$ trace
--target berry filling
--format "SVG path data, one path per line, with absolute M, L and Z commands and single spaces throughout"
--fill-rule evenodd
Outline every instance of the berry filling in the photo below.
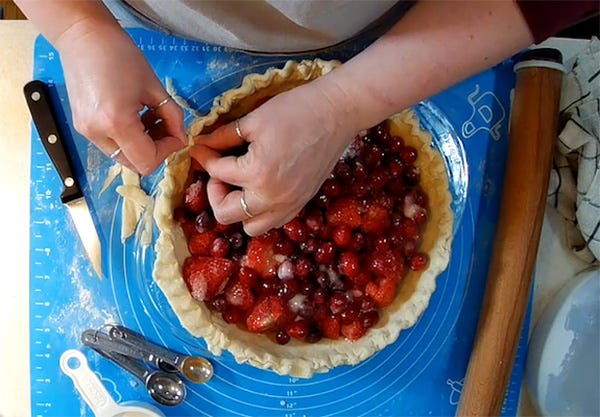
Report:
M 268 334 L 276 343 L 285 344 L 294 339 L 314 344 L 323 338 L 357 340 L 379 322 L 381 311 L 394 301 L 399 283 L 408 272 L 424 270 L 428 263 L 427 254 L 419 252 L 420 241 L 428 218 L 428 197 L 419 184 L 419 171 L 415 165 L 418 155 L 417 149 L 405 145 L 401 137 L 390 134 L 389 122 L 385 121 L 358 135 L 315 196 L 295 218 L 281 228 L 272 230 L 261 236 L 250 237 L 243 232 L 242 224 L 222 225 L 214 219 L 206 197 L 207 174 L 193 164 L 182 205 L 175 210 L 174 217 L 183 229 L 191 256 L 184 263 L 182 273 L 188 289 L 194 299 L 205 304 L 228 323 L 240 326 L 250 332 Z

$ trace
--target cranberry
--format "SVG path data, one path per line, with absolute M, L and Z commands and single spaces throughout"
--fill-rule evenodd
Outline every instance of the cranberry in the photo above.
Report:
M 320 210 L 315 208 L 310 209 L 312 210 L 308 210 L 304 221 L 309 230 L 312 234 L 317 235 L 321 230 L 324 226 L 323 216 Z
M 397 157 L 393 157 L 387 164 L 390 175 L 393 178 L 400 178 L 402 174 L 404 169 L 404 165 L 402 161 Z
M 278 241 L 275 245 L 275 253 L 283 255 L 287 257 L 290 257 L 295 255 L 297 251 L 296 245 L 290 240 L 286 238 L 282 239 L 284 240 Z
M 413 255 L 414 254 L 416 250 L 416 245 L 417 247 L 415 240 L 411 239 L 407 239 L 402 242 L 400 248 L 405 257 L 409 257 Z
M 294 275 L 301 279 L 305 279 L 309 277 L 309 275 L 313 272 L 314 268 L 313 264 L 308 257 L 304 256 L 300 256 L 294 263 Z
M 318 247 L 318 241 L 314 238 L 309 238 L 308 240 L 300 244 L 300 248 L 304 254 L 313 254 L 317 251 Z
M 400 195 L 405 191 L 406 187 L 406 185 L 404 181 L 401 177 L 393 177 L 386 185 L 386 190 L 392 195 L 396 195 L 394 196 Z
M 352 304 L 351 305 L 340 313 L 341 322 L 344 324 L 348 324 L 358 319 L 360 311 L 359 312 L 360 307 L 356 305 Z
M 309 331 L 309 326 L 307 322 L 302 320 L 291 323 L 286 328 L 287 334 L 291 337 L 302 340 L 306 337 Z
M 395 153 L 399 153 L 403 148 L 404 146 L 404 142 L 402 138 L 398 136 L 392 136 L 391 140 L 390 141 L 390 148 L 391 152 Z
M 278 344 L 283 345 L 287 344 L 290 340 L 290 336 L 283 330 L 279 330 L 275 335 L 275 339 Z
M 383 151 L 380 146 L 376 145 L 371 145 L 373 146 L 366 147 L 361 154 L 363 161 L 367 167 L 372 169 L 379 165 L 384 155 Z
M 240 249 L 237 249 L 230 252 L 229 258 L 233 261 L 239 264 L 240 263 L 241 263 L 245 255 L 245 251 L 244 251 Z
M 353 174 L 355 181 L 362 181 L 366 180 L 369 176 L 369 174 L 365 166 L 361 163 L 357 162 L 354 167 Z
M 214 310 L 214 311 L 222 313 L 225 309 L 227 307 L 227 303 L 223 294 L 219 294 L 208 301 L 208 305 L 210 309 Z
M 336 165 L 333 172 L 335 176 L 340 182 L 344 184 L 348 184 L 352 182 L 353 179 L 351 167 L 344 161 L 339 161 Z
M 199 233 L 203 233 L 213 229 L 215 225 L 215 221 L 213 217 L 209 212 L 205 210 L 198 214 L 195 219 L 195 225 L 196 229 Z
M 332 237 L 333 240 L 338 247 L 342 249 L 346 248 L 350 245 L 352 238 L 352 231 L 350 227 L 346 225 L 339 225 L 333 230 Z
M 371 276 L 368 272 L 360 271 L 360 272 L 353 276 L 349 276 L 350 281 L 355 285 L 363 287 L 371 281 Z
M 355 251 L 358 252 L 365 247 L 366 241 L 366 239 L 363 233 L 359 232 L 353 234 L 352 241 L 350 246 L 350 250 L 351 249 Z
M 223 312 L 222 311 L 222 316 L 225 321 L 230 324 L 235 324 L 239 322 L 242 318 L 242 312 L 237 308 L 233 306 L 227 306 Z
M 330 240 L 334 229 L 334 226 L 333 226 L 329 224 L 325 224 L 323 228 L 319 231 L 318 237 L 322 240 Z
M 290 240 L 299 243 L 303 242 L 307 240 L 309 236 L 309 230 L 306 224 L 296 217 L 295 219 L 283 226 L 283 230 Z
M 409 266 L 411 270 L 415 271 L 419 271 L 424 269 L 427 264 L 428 260 L 428 258 L 426 254 L 422 253 L 415 253 L 410 257 L 409 262 Z
M 328 297 L 327 291 L 322 288 L 319 288 L 314 291 L 313 296 L 313 302 L 316 304 L 323 304 L 327 301 Z
M 376 308 L 375 302 L 370 298 L 370 297 L 366 296 L 361 300 L 361 306 L 360 308 L 361 312 L 366 312 L 375 310 Z
M 350 277 L 356 276 L 360 271 L 360 261 L 358 255 L 354 252 L 348 252 L 350 251 L 341 253 L 338 261 L 340 273 Z
M 391 137 L 391 136 L 389 132 L 389 128 L 385 125 L 385 122 L 383 122 L 373 128 L 372 132 L 377 140 L 381 143 L 384 144 L 390 141 Z
M 400 227 L 402 235 L 410 239 L 414 239 L 418 237 L 420 232 L 418 224 L 413 220 L 409 218 L 403 218 L 399 227 Z
M 426 193 L 419 187 L 417 186 L 412 189 L 411 192 L 413 195 L 414 200 L 419 206 L 423 207 L 427 207 L 428 203 L 428 197 Z
M 238 249 L 242 247 L 244 243 L 244 239 L 242 234 L 239 232 L 235 232 L 230 234 L 227 238 L 232 249 Z
M 279 297 L 285 301 L 289 300 L 296 295 L 299 291 L 299 284 L 297 280 L 292 279 L 279 282 L 276 287 L 276 293 Z
M 345 294 L 346 293 L 335 292 L 331 297 L 328 304 L 331 312 L 335 314 L 339 314 L 347 308 L 349 304 L 349 301 Z
M 363 312 L 359 314 L 358 318 L 361 322 L 363 327 L 367 329 L 373 327 L 379 320 L 379 313 L 375 310 L 371 310 L 369 311 Z
M 309 331 L 304 340 L 305 342 L 310 343 L 316 343 L 320 340 L 322 339 L 322 333 L 320 329 L 316 326 L 310 326 Z
M 423 208 L 420 209 L 422 210 L 417 211 L 413 217 L 413 220 L 419 225 L 423 225 L 427 222 L 428 218 L 427 210 Z
M 418 168 L 417 168 L 413 165 L 409 165 L 404 168 L 403 173 L 403 178 L 405 182 L 409 185 L 415 185 L 419 182 L 420 176 Z
M 321 192 L 330 200 L 342 194 L 343 190 L 342 186 L 338 181 L 331 179 L 327 179 L 323 184 L 321 188 Z
M 329 204 L 329 200 L 326 195 L 321 192 L 319 192 L 312 200 L 317 207 L 324 208 Z
M 315 287 L 313 283 L 309 281 L 302 281 L 302 283 L 300 286 L 300 292 L 304 295 L 308 296 L 312 296 L 315 290 Z
M 370 183 L 372 187 L 376 189 L 380 189 L 384 187 L 388 183 L 392 176 L 390 171 L 387 167 L 383 166 L 379 166 L 375 168 L 370 179 Z
M 364 181 L 358 181 L 351 185 L 351 187 L 350 192 L 358 198 L 364 198 L 368 196 L 371 190 L 371 186 Z
M 390 240 L 388 237 L 384 236 L 378 236 L 375 241 L 375 250 L 378 251 L 382 251 L 386 250 L 390 248 Z
M 334 245 L 330 242 L 322 242 L 317 249 L 314 255 L 315 259 L 318 263 L 327 265 L 333 263 L 335 256 L 336 251 Z
M 413 164 L 417 159 L 417 154 L 418 156 L 416 149 L 410 146 L 406 146 L 401 149 L 400 153 L 400 157 L 404 164 L 409 165 Z
M 217 237 L 213 242 L 211 246 L 210 251 L 211 256 L 216 257 L 224 258 L 228 255 L 230 250 L 230 246 L 228 240 L 222 237 Z
M 258 290 L 259 295 L 266 296 L 271 295 L 275 295 L 276 291 L 276 282 L 271 281 L 267 280 L 260 280 L 257 287 L 257 292 Z
M 188 220 L 188 218 L 187 211 L 182 207 L 178 207 L 174 210 L 173 217 L 174 221 L 178 223 L 182 223 Z

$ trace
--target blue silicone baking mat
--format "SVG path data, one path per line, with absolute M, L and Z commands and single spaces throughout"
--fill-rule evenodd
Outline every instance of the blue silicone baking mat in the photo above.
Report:
M 122 323 L 145 334 L 149 339 L 185 353 L 207 354 L 215 366 L 215 377 L 205 385 L 188 384 L 186 403 L 174 408 L 161 407 L 167 416 L 345 416 L 454 415 L 459 399 L 477 323 L 498 212 L 506 152 L 511 89 L 515 83 L 511 59 L 455 86 L 415 107 L 424 127 L 433 132 L 434 140 L 446 158 L 456 219 L 451 261 L 446 271 L 438 277 L 438 286 L 425 313 L 413 328 L 403 332 L 396 342 L 355 367 L 343 366 L 309 379 L 296 379 L 236 363 L 228 352 L 217 358 L 205 352 L 203 340 L 194 338 L 181 328 L 159 289 L 152 281 L 153 249 L 140 246 L 135 236 L 122 244 L 120 229 L 120 199 L 114 190 L 119 181 L 100 194 L 111 162 L 72 129 L 64 80 L 58 54 L 42 36 L 35 43 L 34 77 L 50 83 L 53 97 L 63 110 L 61 118 L 86 196 L 101 236 L 105 277 L 102 281 L 95 276 L 66 210 L 59 201 L 61 184 L 33 128 L 32 132 L 31 175 L 31 299 L 30 306 L 31 344 L 31 404 L 33 416 L 92 416 L 92 412 L 75 391 L 72 381 L 59 370 L 59 356 L 68 348 L 81 348 L 115 400 L 152 401 L 141 383 L 117 367 L 81 345 L 79 338 L 83 329 L 98 328 L 106 323 Z M 179 95 L 200 111 L 207 111 L 216 95 L 239 84 L 245 74 L 283 65 L 288 56 L 256 56 L 138 29 L 129 32 L 162 80 L 171 78 Z M 522 341 L 502 414 L 515 416 L 518 405 L 524 353 Z M 364 42 L 345 45 L 316 55 L 323 58 L 347 59 L 364 47 Z M 143 179 L 143 187 L 151 193 L 161 172 Z

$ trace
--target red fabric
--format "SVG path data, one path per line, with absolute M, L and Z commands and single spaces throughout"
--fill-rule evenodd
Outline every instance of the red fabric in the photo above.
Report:
M 517 3 L 528 25 L 536 43 L 538 43 L 555 34 L 561 30 L 577 22 L 583 18 L 595 12 L 598 13 L 600 2 L 597 0 L 590 1 L 570 0 L 556 0 L 552 1 L 532 0 L 517 0 Z

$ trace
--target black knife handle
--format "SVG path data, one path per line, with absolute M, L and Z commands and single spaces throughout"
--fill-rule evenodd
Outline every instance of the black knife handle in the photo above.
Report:
M 65 204 L 78 198 L 84 197 L 73 170 L 71 161 L 62 135 L 59 129 L 46 83 L 38 80 L 34 80 L 26 84 L 24 88 L 25 97 L 34 123 L 40 136 L 41 141 L 60 177 L 64 187 L 61 197 L 61 201 Z

